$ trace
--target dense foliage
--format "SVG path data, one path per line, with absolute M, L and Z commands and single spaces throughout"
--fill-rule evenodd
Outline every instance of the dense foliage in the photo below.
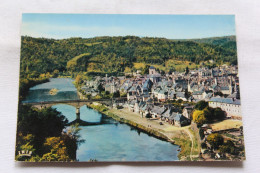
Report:
M 207 137 L 207 141 L 213 148 L 214 149 L 218 149 L 224 142 L 224 138 L 222 137 L 223 136 L 217 133 L 213 133 L 211 134 Z
M 236 147 L 234 143 L 230 140 L 227 140 L 224 144 L 219 147 L 220 152 L 223 153 L 237 154 L 237 152 L 238 152 Z
M 208 108 L 208 102 L 207 102 L 203 100 L 200 101 L 196 103 L 194 108 L 197 110 L 202 110 L 206 108 L 207 106 Z
M 61 72 L 73 72 L 78 71 L 106 73 L 120 72 L 129 71 L 129 68 L 134 70 L 134 63 L 155 64 L 166 66 L 168 71 L 173 60 L 180 61 L 186 61 L 192 63 L 199 64 L 208 60 L 213 60 L 217 63 L 229 63 L 236 64 L 236 45 L 234 40 L 226 39 L 222 40 L 220 45 L 214 42 L 204 42 L 196 40 L 171 40 L 163 38 L 143 38 L 132 36 L 126 36 L 124 37 L 106 37 L 84 38 L 77 38 L 63 39 L 59 40 L 42 38 L 22 37 L 21 52 L 21 75 L 24 76 L 34 74 L 34 76 L 47 73 L 54 73 L 55 69 Z
M 20 100 L 24 99 L 27 94 L 29 90 L 29 88 L 30 88 L 38 84 L 44 83 L 49 81 L 49 79 L 44 77 L 45 78 L 33 78 L 35 79 L 27 78 L 20 78 L 19 93 L 19 100 Z
M 195 110 L 192 115 L 193 121 L 199 125 L 200 126 L 205 123 L 211 123 L 215 121 L 222 120 L 226 117 L 226 113 L 220 108 L 219 107 L 215 108 L 212 108 L 208 106 L 208 102 L 203 101 L 199 101 L 195 106 Z
M 201 125 L 207 122 L 206 115 L 205 117 L 205 112 L 202 110 L 195 110 L 193 113 L 193 121 L 199 125 Z
M 16 153 L 16 160 L 25 160 L 29 158 L 23 157 L 19 157 L 18 152 L 25 151 L 31 151 L 32 153 L 29 161 L 68 161 L 76 159 L 76 153 L 77 145 L 81 142 L 80 137 L 78 134 L 79 130 L 78 126 L 74 126 L 68 127 L 66 132 L 62 132 L 65 128 L 68 122 L 68 120 L 59 112 L 54 109 L 50 108 L 44 108 L 40 110 L 27 106 L 19 105 L 18 120 L 17 130 Z
M 191 40 L 199 43 L 204 43 L 216 45 L 225 47 L 229 47 L 236 48 L 236 37 L 234 36 L 226 36 L 222 37 L 212 37 L 210 38 L 196 39 Z

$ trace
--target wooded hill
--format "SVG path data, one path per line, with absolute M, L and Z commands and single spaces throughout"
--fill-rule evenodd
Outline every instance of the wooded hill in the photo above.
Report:
M 29 73 L 31 77 L 37 77 L 41 74 L 52 73 L 55 71 L 64 72 L 78 72 L 109 73 L 124 72 L 144 68 L 145 65 L 154 65 L 165 71 L 173 70 L 180 66 L 180 69 L 190 66 L 191 68 L 195 68 L 202 63 L 206 64 L 210 60 L 214 60 L 216 65 L 225 63 L 230 64 L 237 64 L 236 41 L 234 36 L 202 39 L 186 40 L 172 40 L 163 38 L 139 37 L 134 36 L 116 37 L 73 38 L 59 40 L 43 38 L 35 38 L 24 36 L 22 36 L 21 53 L 21 76 L 26 77 Z

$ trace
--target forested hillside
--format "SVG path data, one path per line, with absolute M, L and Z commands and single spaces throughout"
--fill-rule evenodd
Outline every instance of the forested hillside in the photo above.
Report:
M 236 37 L 234 36 L 224 36 L 222 37 L 212 37 L 208 38 L 196 39 L 190 39 L 193 41 L 200 43 L 206 43 L 216 45 L 222 45 L 227 43 L 228 42 L 236 42 Z
M 236 37 L 234 36 L 227 36 L 223 37 L 214 37 L 210 38 L 196 39 L 191 40 L 194 41 L 198 43 L 205 43 L 214 45 L 224 47 L 222 48 L 229 49 L 235 51 L 236 51 Z
M 24 36 L 22 37 L 21 52 L 21 77 L 27 77 L 36 78 L 42 75 L 49 73 L 51 74 L 59 72 L 77 72 L 108 73 L 122 72 L 142 68 L 148 64 L 152 64 L 166 71 L 173 70 L 183 63 L 195 68 L 198 65 L 209 60 L 214 60 L 216 64 L 221 64 L 225 63 L 232 64 L 236 64 L 237 62 L 236 46 L 235 37 L 226 37 L 205 39 L 187 40 L 173 40 L 162 38 L 153 38 L 129 36 L 121 37 L 106 37 L 84 38 L 74 38 L 57 40 L 53 39 L 39 38 L 35 38 Z

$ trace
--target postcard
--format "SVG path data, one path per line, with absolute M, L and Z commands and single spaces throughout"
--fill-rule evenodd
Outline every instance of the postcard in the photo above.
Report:
M 22 15 L 18 113 L 15 160 L 29 162 L 79 162 L 184 161 L 245 161 L 245 152 L 241 108 L 235 25 L 235 15 L 172 15 L 106 14 L 39 14 L 27 13 Z

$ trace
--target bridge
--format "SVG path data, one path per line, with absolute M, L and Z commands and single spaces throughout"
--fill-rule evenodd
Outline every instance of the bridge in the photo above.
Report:
M 66 100 L 52 101 L 34 102 L 29 102 L 27 103 L 25 102 L 21 104 L 26 105 L 32 105 L 32 106 L 37 108 L 40 109 L 44 108 L 51 107 L 58 104 L 65 104 L 73 106 L 76 108 L 76 119 L 80 120 L 80 107 L 81 107 L 88 104 L 86 103 L 90 103 L 97 102 L 105 104 L 111 106 L 114 104 L 112 103 L 123 103 L 128 99 L 125 97 L 119 97 L 121 98 L 105 99 L 96 99 L 78 100 Z

